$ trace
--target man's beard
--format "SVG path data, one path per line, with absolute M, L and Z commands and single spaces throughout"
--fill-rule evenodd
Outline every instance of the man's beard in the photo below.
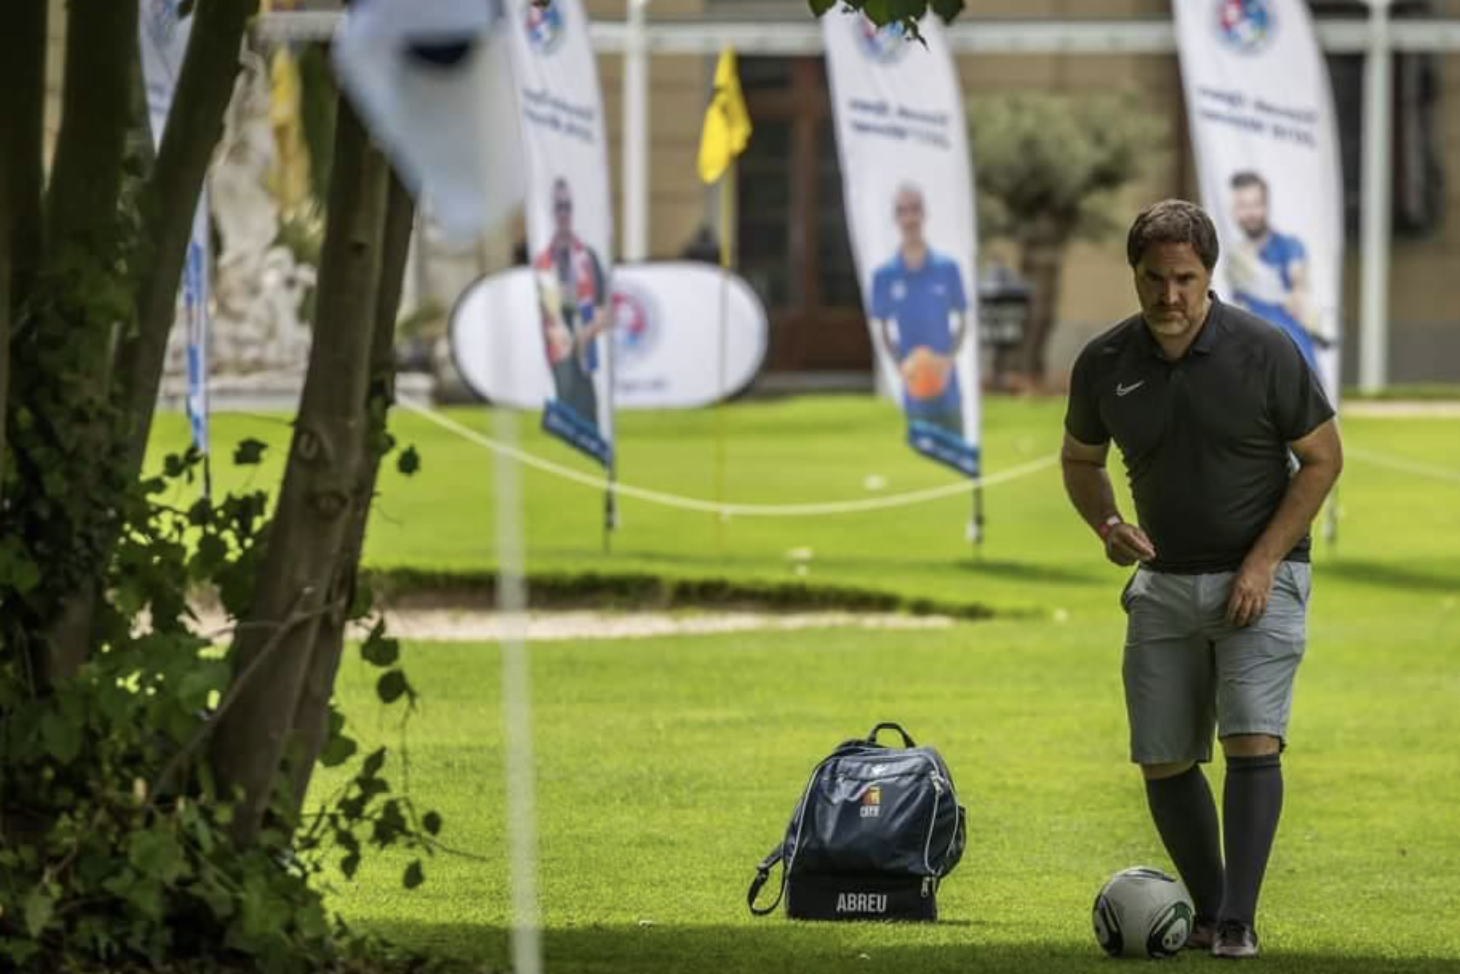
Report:
M 1242 224 L 1241 228 L 1248 239 L 1252 241 L 1257 241 L 1262 239 L 1268 235 L 1269 229 L 1267 222 L 1265 220 L 1252 224 Z

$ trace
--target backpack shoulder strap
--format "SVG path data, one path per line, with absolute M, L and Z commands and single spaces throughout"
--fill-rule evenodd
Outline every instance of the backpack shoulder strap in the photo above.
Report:
M 783 858 L 784 845 L 779 845 L 757 866 L 756 875 L 750 886 L 747 897 L 747 903 L 752 914 L 758 916 L 769 915 L 778 907 L 784 895 L 787 879 Z M 767 907 L 757 907 L 756 898 L 769 879 L 771 872 L 778 863 L 782 863 L 782 872 L 780 886 L 774 901 Z

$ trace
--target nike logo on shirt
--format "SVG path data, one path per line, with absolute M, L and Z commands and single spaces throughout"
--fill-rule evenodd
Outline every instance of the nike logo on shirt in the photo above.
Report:
M 1138 389 L 1145 384 L 1145 380 L 1140 381 L 1128 386 L 1118 383 L 1116 390 L 1116 396 L 1122 397 Z

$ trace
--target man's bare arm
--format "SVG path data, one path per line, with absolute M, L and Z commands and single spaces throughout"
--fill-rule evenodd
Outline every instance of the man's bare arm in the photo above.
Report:
M 1330 419 L 1290 446 L 1301 467 L 1292 478 L 1278 510 L 1247 557 L 1275 565 L 1293 548 L 1307 531 L 1341 472 L 1343 464 L 1342 445 L 1335 420 Z
M 1075 509 L 1092 529 L 1098 531 L 1113 516 L 1120 516 L 1106 465 L 1109 443 L 1096 446 L 1082 443 L 1066 432 L 1061 453 L 1061 465 L 1065 489 Z M 1137 525 L 1122 523 L 1110 531 L 1106 538 L 1106 554 L 1115 564 L 1126 565 L 1155 558 L 1155 548 Z
M 1342 447 L 1335 420 L 1330 419 L 1289 446 L 1302 466 L 1291 479 L 1279 508 L 1246 557 L 1235 581 L 1228 608 L 1228 620 L 1233 625 L 1244 626 L 1258 619 L 1265 609 L 1277 566 L 1308 530 L 1342 470 L 1343 462 Z

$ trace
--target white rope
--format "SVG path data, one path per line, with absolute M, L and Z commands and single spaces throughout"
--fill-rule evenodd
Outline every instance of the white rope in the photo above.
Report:
M 1054 453 L 991 475 L 899 494 L 855 500 L 814 503 L 777 504 L 719 503 L 615 482 L 611 485 L 617 494 L 669 507 L 730 517 L 796 517 L 847 514 L 909 506 L 970 493 L 980 486 L 991 487 L 1027 477 L 1055 465 L 1059 454 Z M 585 486 L 601 490 L 611 487 L 607 480 L 542 458 L 478 432 L 423 404 L 402 398 L 401 405 L 462 438 L 528 466 Z
M 1401 472 L 1424 476 L 1460 485 L 1460 473 L 1446 469 L 1403 459 L 1375 453 L 1358 448 L 1344 447 L 1345 456 L 1377 466 Z

